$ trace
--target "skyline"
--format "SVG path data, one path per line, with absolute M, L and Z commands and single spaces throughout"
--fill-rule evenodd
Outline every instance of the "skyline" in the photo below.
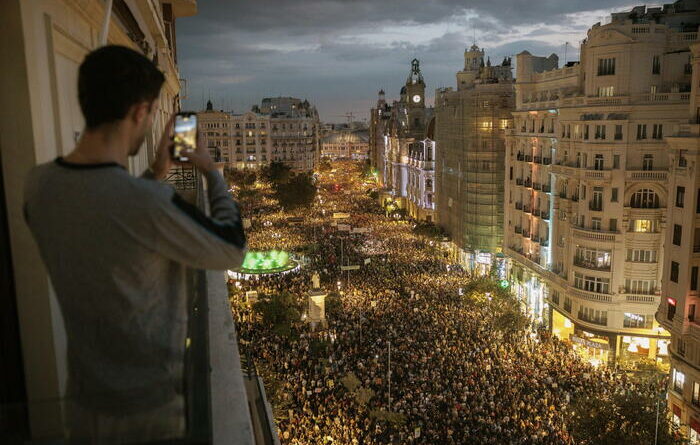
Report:
M 518 2 L 522 7 L 501 1 L 478 1 L 465 8 L 462 1 L 442 0 L 431 3 L 399 0 L 377 3 L 366 0 L 355 1 L 351 7 L 338 0 L 315 0 L 296 5 L 280 0 L 266 0 L 236 5 L 199 1 L 199 14 L 178 24 L 179 62 L 181 76 L 187 80 L 187 96 L 183 107 L 196 111 L 204 108 L 206 101 L 211 98 L 215 108 L 242 114 L 264 97 L 289 96 L 307 99 L 318 108 L 322 120 L 328 122 L 345 122 L 344 113 L 351 112 L 360 119 L 368 118 L 368 109 L 375 104 L 378 90 L 385 89 L 388 101 L 397 98 L 414 57 L 419 59 L 427 84 L 427 104 L 432 106 L 435 88 L 455 86 L 454 74 L 463 67 L 463 50 L 476 42 L 495 64 L 526 49 L 534 55 L 558 54 L 561 66 L 564 62 L 564 43 L 569 42 L 566 57 L 568 61 L 578 60 L 580 42 L 594 23 L 608 21 L 610 13 L 627 10 L 638 4 L 627 1 Z

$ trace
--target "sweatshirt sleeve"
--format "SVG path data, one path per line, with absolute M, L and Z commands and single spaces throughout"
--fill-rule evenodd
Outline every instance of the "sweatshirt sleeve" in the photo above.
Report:
M 170 200 L 162 200 L 154 207 L 153 222 L 155 229 L 155 250 L 169 258 L 195 268 L 221 270 L 238 267 L 241 265 L 247 251 L 247 244 L 238 207 L 229 194 L 224 180 L 216 170 L 205 173 L 207 181 L 211 217 L 207 215 L 198 208 L 184 200 L 180 195 L 174 192 Z

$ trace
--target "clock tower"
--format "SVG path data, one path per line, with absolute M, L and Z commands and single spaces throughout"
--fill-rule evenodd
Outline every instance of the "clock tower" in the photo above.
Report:
M 411 63 L 411 71 L 407 79 L 405 87 L 406 87 L 406 98 L 409 108 L 425 108 L 425 84 L 420 68 L 418 59 L 413 59 Z

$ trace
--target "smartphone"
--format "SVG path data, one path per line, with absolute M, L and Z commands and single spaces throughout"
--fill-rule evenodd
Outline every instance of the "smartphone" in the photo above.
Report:
M 172 159 L 181 162 L 187 162 L 189 159 L 182 152 L 189 150 L 195 150 L 197 143 L 197 117 L 196 113 L 190 112 L 181 112 L 176 115 L 174 126 L 174 134 L 173 139 L 174 143 L 172 151 Z

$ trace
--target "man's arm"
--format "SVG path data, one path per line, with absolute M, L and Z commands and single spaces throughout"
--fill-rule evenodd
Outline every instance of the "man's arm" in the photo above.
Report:
M 185 154 L 190 160 L 189 165 L 195 166 L 207 179 L 209 205 L 211 216 L 208 216 L 197 207 L 187 202 L 174 192 L 170 200 L 159 199 L 152 208 L 152 215 L 156 233 L 156 250 L 165 256 L 193 267 L 211 269 L 226 269 L 241 266 L 247 250 L 246 240 L 238 207 L 228 192 L 226 184 L 209 155 L 205 137 L 199 135 L 197 150 L 188 150 Z M 171 135 L 174 118 L 171 118 L 165 128 L 153 166 L 142 176 L 147 179 L 163 179 L 173 164 L 170 154 L 172 143 Z
M 208 185 L 208 197 L 212 216 L 208 216 L 197 207 L 187 202 L 175 192 L 170 200 L 159 201 L 157 205 L 153 206 L 152 215 L 155 232 L 154 249 L 168 258 L 196 268 L 223 270 L 238 267 L 242 264 L 247 248 L 246 238 L 238 208 L 228 193 L 224 180 L 216 169 L 204 172 Z

